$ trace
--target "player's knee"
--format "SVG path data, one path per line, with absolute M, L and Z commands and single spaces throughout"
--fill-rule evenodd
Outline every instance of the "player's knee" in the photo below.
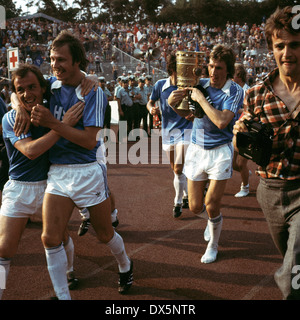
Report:
M 16 249 L 11 248 L 7 247 L 9 246 L 3 245 L 0 244 L 0 257 L 4 259 L 9 259 L 13 257 L 16 252 Z
M 208 203 L 206 203 L 206 210 L 209 216 L 212 217 L 213 217 L 219 214 L 220 213 L 220 209 L 219 205 L 216 205 L 216 202 L 212 201 Z
M 112 227 L 112 230 L 103 230 L 99 232 L 97 232 L 97 237 L 100 242 L 106 244 L 113 238 L 114 232 Z
M 190 201 L 189 202 L 189 209 L 192 213 L 197 214 L 201 213 L 203 210 L 203 203 L 197 203 Z
M 46 248 L 52 248 L 60 245 L 62 241 L 62 239 L 57 236 L 52 236 L 46 233 L 42 233 L 41 238 L 43 245 Z

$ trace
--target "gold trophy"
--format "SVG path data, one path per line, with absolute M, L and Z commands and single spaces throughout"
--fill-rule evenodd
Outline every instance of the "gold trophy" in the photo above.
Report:
M 205 52 L 177 51 L 176 54 L 176 63 L 177 79 L 177 83 L 178 89 L 181 89 L 189 87 L 193 87 L 198 84 L 199 79 L 201 75 L 202 65 L 203 67 Z M 189 96 L 185 97 L 177 108 L 183 110 L 189 110 Z

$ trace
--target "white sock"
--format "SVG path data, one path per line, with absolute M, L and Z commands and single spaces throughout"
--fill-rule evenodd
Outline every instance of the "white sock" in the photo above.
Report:
M 119 269 L 119 271 L 123 273 L 129 271 L 130 269 L 130 260 L 127 255 L 125 249 L 124 243 L 122 237 L 116 232 L 115 232 L 113 237 L 107 244 L 117 261 Z
M 74 264 L 74 244 L 72 238 L 69 236 L 67 243 L 64 243 L 64 248 L 66 253 L 67 259 L 67 272 L 70 272 L 74 270 L 73 266 Z
M 88 209 L 86 208 L 81 208 L 83 209 L 79 209 L 79 212 L 82 217 L 83 220 L 86 220 L 90 218 L 90 214 Z
M 66 274 L 68 262 L 67 261 L 67 256 L 63 244 L 60 245 L 60 246 L 52 248 L 45 248 L 47 262 L 49 274 L 55 291 L 56 295 L 59 300 L 71 300 L 68 285 L 67 276 Z
M 1 258 L 0 256 L 0 301 L 2 298 L 3 293 L 6 288 L 6 282 L 9 272 L 10 268 L 10 264 L 11 260 L 9 259 Z
M 188 196 L 187 181 L 187 179 L 185 175 L 184 174 L 185 178 L 184 181 L 183 194 L 183 198 L 187 198 Z
M 111 214 L 111 219 L 112 223 L 116 221 L 117 217 L 118 211 L 119 210 L 115 209 L 114 210 Z
M 175 191 L 174 205 L 175 204 L 181 204 L 184 190 L 187 184 L 187 180 L 185 175 L 183 173 L 181 174 L 176 174 L 174 171 L 174 178 L 173 183 Z
M 210 238 L 209 224 L 207 223 L 204 233 L 204 240 L 207 242 L 209 242 L 211 237 Z
M 218 217 L 211 219 L 208 220 L 208 225 L 210 237 L 209 244 L 208 242 L 207 248 L 204 255 L 202 256 L 201 261 L 203 263 L 211 263 L 215 261 L 217 257 L 218 252 L 217 247 L 218 249 L 218 244 L 222 228 L 223 219 L 221 213 Z
M 207 222 L 206 229 L 205 227 L 204 234 L 204 240 L 207 242 L 211 241 L 210 240 L 210 234 L 208 222 L 209 219 L 208 214 L 206 210 L 206 206 L 207 205 L 203 204 L 203 208 L 201 212 L 198 214 L 197 215 L 202 218 L 206 220 Z

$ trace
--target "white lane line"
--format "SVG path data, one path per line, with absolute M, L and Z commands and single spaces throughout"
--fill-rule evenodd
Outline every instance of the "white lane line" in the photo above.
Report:
M 274 278 L 274 274 L 278 268 L 277 266 L 276 269 L 269 274 L 264 277 L 256 286 L 252 287 L 252 289 L 240 300 L 251 300 L 262 290 L 266 287 L 272 282 Z

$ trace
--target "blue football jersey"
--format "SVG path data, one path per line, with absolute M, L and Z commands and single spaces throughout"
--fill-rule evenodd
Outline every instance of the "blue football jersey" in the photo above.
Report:
M 86 127 L 92 126 L 95 127 L 103 127 L 105 111 L 107 104 L 107 99 L 101 88 L 98 88 L 97 91 L 91 90 L 89 94 L 83 98 L 80 93 L 82 87 L 78 86 L 77 88 L 65 85 L 62 85 L 61 81 L 56 80 L 50 80 L 51 84 L 50 110 L 56 119 L 62 121 L 64 114 L 74 105 L 80 100 L 85 102 L 85 105 L 82 118 L 79 121 L 74 128 L 82 130 Z M 96 146 L 93 150 L 89 150 L 82 147 L 63 138 L 60 138 L 58 142 L 50 149 L 49 156 L 50 162 L 54 164 L 75 164 L 88 163 L 96 161 L 96 155 L 99 144 L 99 140 Z
M 170 78 L 157 81 L 154 86 L 152 92 L 150 96 L 150 100 L 156 101 L 160 101 L 160 106 L 162 117 L 162 143 L 172 145 L 184 140 L 186 141 L 190 141 L 190 136 L 193 123 L 178 115 L 170 106 L 167 101 L 172 91 L 177 90 L 177 86 L 171 85 L 170 82 Z
M 194 120 L 192 136 L 192 142 L 196 144 L 200 145 L 206 149 L 211 149 L 227 143 L 231 142 L 233 137 L 233 126 L 236 120 L 236 116 L 243 103 L 243 99 L 244 93 L 242 88 L 237 84 L 231 80 L 227 80 L 227 81 L 222 89 L 218 89 L 210 86 L 210 82 L 209 79 L 200 79 L 200 83 L 207 91 L 211 99 L 214 108 L 221 111 L 225 109 L 231 111 L 234 115 L 232 120 L 225 129 L 221 130 L 205 115 L 203 118 L 195 118 Z
M 32 182 L 42 181 L 47 179 L 47 174 L 49 169 L 48 152 L 45 153 L 33 160 L 31 160 L 14 147 L 14 144 L 18 141 L 30 137 L 35 140 L 43 136 L 43 135 L 49 130 L 43 127 L 36 127 L 31 125 L 29 132 L 25 135 L 24 133 L 18 137 L 15 134 L 13 129 L 15 122 L 16 112 L 13 108 L 12 110 L 5 114 L 2 120 L 3 132 L 3 136 L 7 151 L 9 162 L 9 175 L 10 179 L 21 181 Z

